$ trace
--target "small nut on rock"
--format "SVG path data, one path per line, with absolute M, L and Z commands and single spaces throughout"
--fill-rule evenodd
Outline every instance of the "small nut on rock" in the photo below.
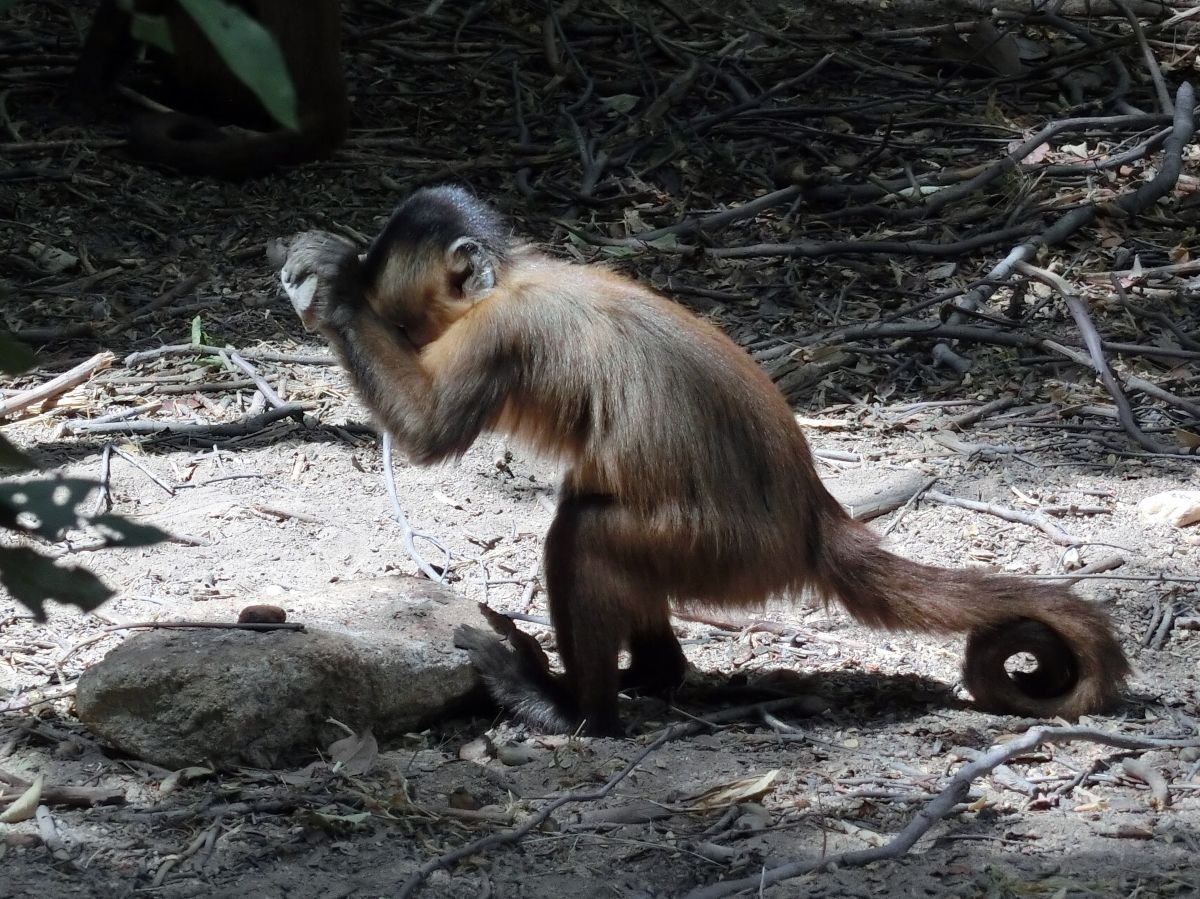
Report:
M 277 606 L 265 604 L 258 604 L 245 607 L 239 614 L 238 623 L 245 624 L 277 624 L 286 622 L 286 613 L 284 609 Z

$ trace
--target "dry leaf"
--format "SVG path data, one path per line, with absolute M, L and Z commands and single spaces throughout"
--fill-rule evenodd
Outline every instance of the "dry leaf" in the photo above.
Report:
M 1050 153 L 1050 147 L 1048 143 L 1043 142 L 1035 147 L 1031 152 L 1027 154 L 1020 160 L 1020 164 L 1032 166 L 1045 162 Z M 1021 138 L 1023 139 L 1010 141 L 1007 146 L 1007 150 L 1010 154 L 1015 151 L 1024 143 L 1027 138 Z
M 0 823 L 6 824 L 24 821 L 33 817 L 41 800 L 42 790 L 44 782 L 44 774 L 38 774 L 28 788 L 0 814 Z
M 79 261 L 78 257 L 60 248 L 43 244 L 39 242 L 34 242 L 29 249 L 30 256 L 38 263 L 42 270 L 50 274 L 58 274 L 76 266 Z
M 1200 447 L 1200 434 L 1179 428 L 1175 428 L 1174 435 L 1179 445 L 1191 449 Z
M 723 808 L 739 803 L 761 798 L 772 790 L 780 774 L 779 769 L 774 769 L 762 775 L 743 778 L 712 787 L 692 797 L 684 803 L 691 811 L 705 811 Z
M 611 110 L 621 114 L 626 114 L 632 111 L 642 99 L 639 96 L 630 94 L 618 94 L 600 98 L 600 102 Z
M 503 764 L 507 766 L 520 766 L 533 761 L 537 754 L 528 744 L 520 744 L 508 743 L 498 747 L 496 751 L 496 757 Z
M 322 761 L 313 761 L 303 768 L 295 771 L 285 772 L 276 772 L 275 777 L 282 783 L 294 786 L 302 786 L 312 783 L 318 772 L 326 767 Z
M 999 75 L 1016 76 L 1023 74 L 1020 49 L 1012 33 L 1002 32 L 988 20 L 981 20 L 971 32 L 961 37 L 957 35 L 942 36 L 933 46 L 934 55 L 943 59 L 984 69 Z
M 159 787 L 160 793 L 165 794 L 171 793 L 183 783 L 196 779 L 209 776 L 215 772 L 213 768 L 198 766 L 190 766 L 175 771 L 168 775 L 161 783 Z
M 1132 267 L 1127 274 L 1119 278 L 1121 285 L 1125 287 L 1129 287 L 1143 278 L 1143 268 L 1139 255 L 1135 255 Z
M 486 735 L 477 738 L 463 745 L 458 752 L 458 759 L 466 761 L 483 762 L 493 756 L 494 747 L 490 739 Z
M 370 730 L 366 729 L 362 734 L 353 734 L 337 741 L 330 745 L 328 753 L 334 763 L 334 768 L 355 776 L 366 774 L 374 764 L 378 754 L 378 745 Z

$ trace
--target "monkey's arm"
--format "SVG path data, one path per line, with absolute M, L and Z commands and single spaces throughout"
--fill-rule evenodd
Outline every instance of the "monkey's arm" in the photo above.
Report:
M 456 333 L 469 323 L 462 322 L 418 353 L 402 330 L 378 317 L 365 303 L 350 315 L 322 323 L 321 329 L 340 356 L 364 401 L 414 462 L 428 464 L 465 452 L 500 409 L 507 391 L 485 345 Z
M 287 243 L 277 242 L 268 248 L 269 258 L 277 264 L 282 257 L 281 281 L 306 327 L 320 331 L 335 349 L 364 402 L 414 462 L 427 464 L 465 452 L 500 409 L 510 389 L 511 368 L 498 359 L 504 336 L 493 326 L 485 332 L 472 317 L 465 318 L 418 352 L 402 328 L 380 317 L 365 299 L 357 251 L 348 242 L 324 232 L 305 232 Z

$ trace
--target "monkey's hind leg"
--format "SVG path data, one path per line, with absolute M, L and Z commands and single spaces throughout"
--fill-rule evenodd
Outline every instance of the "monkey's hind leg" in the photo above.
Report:
M 646 608 L 642 614 L 651 613 L 654 620 L 636 630 L 629 638 L 630 666 L 620 672 L 621 690 L 637 690 L 658 693 L 668 693 L 681 686 L 687 673 L 688 663 L 679 642 L 670 624 L 668 607 L 664 599 L 661 610 Z
M 670 626 L 667 599 L 641 549 L 625 535 L 632 533 L 626 512 L 610 496 L 565 496 L 547 536 L 545 546 L 545 576 L 549 605 L 564 675 L 553 675 L 539 645 L 502 616 L 484 612 L 494 628 L 507 638 L 512 650 L 490 635 L 468 626 L 456 631 L 456 642 L 467 650 L 493 698 L 520 719 L 547 731 L 572 732 L 581 727 L 590 735 L 621 735 L 617 695 L 621 686 L 668 690 L 682 683 L 687 662 Z M 618 671 L 619 650 L 628 645 L 633 663 L 625 672 Z
M 622 538 L 626 529 L 621 527 L 625 512 L 610 496 L 566 496 L 561 501 L 545 542 L 545 575 L 550 611 L 567 683 L 574 695 L 584 732 L 593 735 L 618 735 L 622 733 L 618 714 L 619 652 L 628 641 L 645 607 L 641 603 L 645 587 L 630 569 L 631 553 Z

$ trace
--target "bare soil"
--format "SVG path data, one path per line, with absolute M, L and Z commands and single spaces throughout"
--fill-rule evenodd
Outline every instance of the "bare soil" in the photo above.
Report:
M 1200 489 L 1196 460 L 1145 453 L 1125 437 L 1105 393 L 1080 369 L 995 348 L 959 347 L 977 360 L 966 378 L 931 365 L 928 341 L 870 341 L 800 352 L 803 336 L 842 324 L 843 307 L 863 320 L 981 277 L 1006 247 L 964 255 L 955 270 L 919 255 L 741 262 L 669 252 L 597 250 L 557 229 L 559 217 L 614 235 L 635 216 L 667 224 L 688 208 L 718 208 L 751 198 L 790 126 L 767 123 L 761 158 L 728 136 L 707 136 L 661 167 L 619 172 L 599 197 L 577 197 L 578 159 L 553 95 L 529 115 L 536 137 L 568 135 L 547 161 L 488 153 L 516 141 L 502 45 L 538 75 L 540 13 L 507 4 L 461 31 L 468 62 L 445 65 L 460 14 L 438 14 L 413 38 L 367 36 L 388 11 L 364 4 L 348 14 L 355 31 L 348 53 L 358 117 L 355 138 L 335 160 L 239 185 L 147 171 L 109 147 L 115 123 L 82 126 L 52 106 L 74 46 L 64 6 L 20 11 L 13 39 L 64 57 L 13 80 L 6 119 L 35 147 L 3 158 L 4 326 L 87 330 L 48 336 L 40 346 L 42 369 L 4 385 L 12 390 L 40 382 L 103 349 L 117 353 L 116 365 L 4 431 L 50 473 L 104 480 L 113 511 L 166 529 L 177 539 L 144 550 L 99 550 L 85 533 L 50 549 L 101 576 L 118 594 L 93 616 L 60 607 L 42 624 L 0 593 L 0 776 L 123 791 L 123 804 L 88 808 L 49 803 L 39 819 L 0 825 L 0 896 L 392 896 L 420 865 L 487 832 L 505 830 L 565 790 L 604 782 L 665 725 L 752 702 L 740 689 L 766 675 L 806 700 L 771 717 L 757 713 L 657 749 L 604 800 L 564 806 L 549 827 L 430 875 L 426 896 L 670 896 L 780 862 L 879 844 L 901 829 L 965 760 L 1033 723 L 977 713 L 958 683 L 959 641 L 868 632 L 836 612 L 782 604 L 750 619 L 679 620 L 678 631 L 701 678 L 673 700 L 629 699 L 629 740 L 547 738 L 486 717 L 449 721 L 383 748 L 368 772 L 351 776 L 321 764 L 288 771 L 166 772 L 98 744 L 74 718 L 69 691 L 78 674 L 129 634 L 111 625 L 205 617 L 214 598 L 279 604 L 319 584 L 415 570 L 383 487 L 379 445 L 337 366 L 250 358 L 258 373 L 308 413 L 239 437 L 203 440 L 63 433 L 61 423 L 159 402 L 143 419 L 238 422 L 253 408 L 255 388 L 217 356 L 195 351 L 126 363 L 127 354 L 191 341 L 249 351 L 318 355 L 326 350 L 299 327 L 261 253 L 264 239 L 314 226 L 371 236 L 404 188 L 453 176 L 498 199 L 536 239 L 583 260 L 603 259 L 679 296 L 765 360 L 794 359 L 773 371 L 809 418 L 813 447 L 850 454 L 819 466 L 831 486 L 866 487 L 912 469 L 936 477 L 939 492 L 1047 515 L 1080 542 L 1068 548 L 1033 526 L 926 501 L 876 520 L 895 550 L 929 562 L 1044 577 L 1119 555 L 1121 567 L 1080 581 L 1080 593 L 1109 607 L 1137 671 L 1123 707 L 1088 724 L 1126 734 L 1186 737 L 1200 734 L 1200 634 L 1196 631 L 1200 535 L 1139 518 L 1136 502 L 1168 488 Z M 1200 893 L 1200 756 L 1193 749 L 1128 753 L 1083 742 L 1031 753 L 977 784 L 968 800 L 899 861 L 816 872 L 767 891 L 776 896 L 1180 896 Z M 424 554 L 468 601 L 544 617 L 538 566 L 559 472 L 520 449 L 486 438 L 455 464 L 424 469 L 397 462 L 398 493 Z M 1000 103 L 1008 139 L 1041 123 L 1058 108 L 960 70 L 939 83 L 964 90 L 954 123 L 927 124 L 926 142 L 972 146 L 956 166 L 996 158 L 1004 141 L 980 140 Z M 1079 273 L 1170 262 L 1169 248 L 1186 244 L 1187 195 L 1174 194 L 1156 220 L 1089 229 L 1069 260 Z M 1187 333 L 1198 333 L 1196 281 L 1173 277 L 1128 288 Z M 766 48 L 799 56 L 769 64 L 797 73 L 825 52 L 819 31 L 862 27 L 827 12 Z M 1150 342 L 1166 335 L 1108 301 L 1095 307 L 1105 337 Z M 841 134 L 845 83 L 833 72 L 794 101 L 830 107 L 820 127 Z M 1196 400 L 1196 364 L 1189 361 L 1126 364 Z M 1196 427 L 1171 410 L 1139 399 L 1138 414 L 1162 438 Z M 706 807 L 701 793 L 775 771 L 770 788 Z M 1020 402 L 964 433 L 951 419 L 1008 393 Z M 1064 333 L 1070 320 L 1047 293 L 1025 325 Z M 1121 765 L 1134 756 L 1168 782 L 1169 804 Z M 787 230 L 782 215 L 755 220 L 725 244 Z M 522 198 L 512 185 L 523 161 L 534 168 L 537 201 Z M 860 236 L 859 222 L 812 224 L 822 238 Z M 138 310 L 194 275 L 187 289 L 148 317 Z M 38 248 L 64 249 L 75 261 L 61 267 Z M 578 119 L 609 114 L 592 98 Z M 449 90 L 428 76 L 432 68 L 451 73 Z M 902 81 L 925 68 L 896 64 Z M 824 160 L 843 176 L 852 160 Z

